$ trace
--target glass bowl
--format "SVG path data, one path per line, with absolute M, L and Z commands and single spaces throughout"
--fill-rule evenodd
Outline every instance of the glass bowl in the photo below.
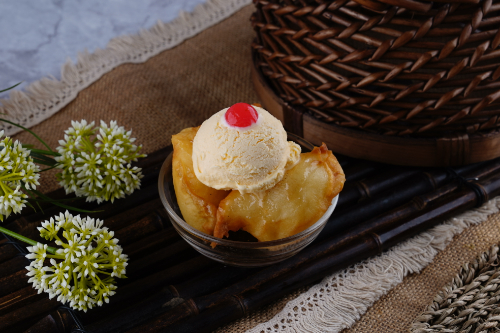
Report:
M 172 176 L 172 152 L 164 162 L 160 171 L 158 184 L 160 197 L 172 224 L 183 239 L 202 255 L 227 265 L 246 267 L 254 267 L 270 265 L 289 258 L 299 252 L 314 240 L 324 227 L 332 213 L 338 201 L 338 195 L 333 199 L 332 203 L 324 215 L 314 224 L 304 231 L 289 237 L 273 241 L 253 242 L 237 241 L 217 238 L 199 231 L 188 224 L 184 221 L 176 200 Z M 288 140 L 293 141 L 300 145 L 304 151 L 311 151 L 314 146 L 298 136 L 288 133 Z

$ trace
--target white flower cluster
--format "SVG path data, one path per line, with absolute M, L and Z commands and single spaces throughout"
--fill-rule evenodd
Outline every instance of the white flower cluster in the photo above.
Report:
M 102 121 L 99 127 L 94 128 L 94 122 L 88 124 L 84 119 L 80 122 L 72 121 L 72 126 L 65 133 L 64 140 L 60 140 L 57 150 L 61 156 L 55 158 L 63 171 L 57 175 L 61 185 L 65 187 L 66 193 L 74 193 L 78 196 L 86 196 L 88 201 L 95 201 L 99 202 L 123 198 L 126 194 L 130 194 L 136 189 L 140 188 L 140 180 L 143 176 L 140 168 L 132 167 L 131 163 L 141 157 L 147 156 L 139 153 L 141 146 L 134 145 L 135 138 L 131 138 L 131 131 L 125 131 L 124 127 L 119 127 L 115 121 L 111 121 L 110 126 Z
M 122 253 L 122 249 L 118 244 L 118 239 L 114 238 L 114 233 L 103 226 L 103 221 L 86 217 L 74 216 L 67 212 L 46 221 L 38 228 L 41 236 L 49 241 L 55 239 L 56 244 L 62 247 L 53 254 L 48 253 L 47 245 L 38 244 L 28 248 L 29 253 L 26 257 L 33 260 L 27 268 L 29 280 L 39 292 L 49 292 L 49 299 L 55 297 L 64 304 L 69 303 L 70 308 L 86 311 L 96 305 L 100 306 L 105 302 L 110 302 L 108 297 L 115 294 L 114 276 L 120 278 L 125 277 L 128 256 Z M 62 238 L 58 237 L 62 229 Z M 48 260 L 51 265 L 46 265 Z
M 10 137 L 5 137 L 0 143 L 0 220 L 3 221 L 4 217 L 8 217 L 12 212 L 19 213 L 26 203 L 27 195 L 21 191 L 22 186 L 29 190 L 34 189 L 39 185 L 39 167 L 35 164 L 30 156 L 30 151 L 22 146 L 17 140 L 14 143 Z M 0 137 L 4 135 L 4 131 L 0 131 Z

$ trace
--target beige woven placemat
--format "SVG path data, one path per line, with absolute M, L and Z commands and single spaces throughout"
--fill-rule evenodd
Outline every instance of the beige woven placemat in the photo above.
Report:
M 440 290 L 452 280 L 464 263 L 473 261 L 477 256 L 488 249 L 500 240 L 500 214 L 496 213 L 490 216 L 487 221 L 469 228 L 455 238 L 443 251 L 436 255 L 432 263 L 425 268 L 420 274 L 415 274 L 405 277 L 402 283 L 397 286 L 376 302 L 354 326 L 341 332 L 343 333 L 361 333 L 370 332 L 374 333 L 403 332 L 409 332 L 409 327 L 416 317 L 423 312 Z
M 105 121 L 115 120 L 127 129 L 133 129 L 133 134 L 143 146 L 146 153 L 152 152 L 169 144 L 171 135 L 186 127 L 198 125 L 212 114 L 236 102 L 258 102 L 250 80 L 251 59 L 250 54 L 250 45 L 254 35 L 249 22 L 252 6 L 247 6 L 233 16 L 194 37 L 173 49 L 162 53 L 141 64 L 128 64 L 119 66 L 80 93 L 77 98 L 58 113 L 32 129 L 54 148 L 72 120 Z M 486 222 L 469 228 L 455 239 L 421 274 L 407 276 L 403 282 L 374 304 L 348 332 L 406 332 L 413 319 L 421 312 L 443 286 L 448 283 L 463 263 L 471 260 L 478 254 L 500 239 L 500 216 L 496 214 Z M 242 332 L 270 319 L 305 288 L 290 295 L 225 327 L 218 329 L 217 332 Z M 52 176 L 45 174 L 42 180 L 42 191 L 47 192 L 59 187 Z M 24 143 L 37 143 L 28 133 L 22 133 L 15 136 Z

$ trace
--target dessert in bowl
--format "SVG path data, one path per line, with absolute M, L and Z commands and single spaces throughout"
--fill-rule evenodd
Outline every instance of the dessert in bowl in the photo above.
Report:
M 185 129 L 172 137 L 174 152 L 166 160 L 160 172 L 159 184 L 160 196 L 174 226 L 182 237 L 203 255 L 223 263 L 238 266 L 264 266 L 283 260 L 295 254 L 315 239 L 332 213 L 345 180 L 344 174 L 336 159 L 324 144 L 320 147 L 314 147 L 300 138 L 286 133 L 279 121 L 262 108 L 239 103 L 230 108 L 220 111 L 206 121 L 198 128 Z

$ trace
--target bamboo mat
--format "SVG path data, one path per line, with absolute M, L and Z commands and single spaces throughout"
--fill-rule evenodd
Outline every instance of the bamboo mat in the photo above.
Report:
M 432 301 L 434 297 L 445 285 L 449 284 L 464 263 L 473 261 L 479 254 L 489 249 L 491 245 L 500 243 L 500 214 L 496 213 L 490 216 L 488 220 L 478 225 L 472 226 L 459 235 L 441 252 L 434 259 L 421 273 L 407 276 L 401 283 L 375 303 L 352 328 L 342 331 L 342 333 L 389 332 L 408 332 L 411 324 L 417 316 L 423 312 Z
M 104 121 L 117 120 L 120 125 L 131 130 L 147 154 L 170 144 L 170 136 L 186 127 L 198 125 L 212 114 L 237 102 L 258 102 L 250 80 L 251 59 L 250 54 L 250 44 L 254 36 L 249 20 L 253 7 L 247 6 L 233 16 L 194 37 L 173 49 L 162 53 L 141 64 L 131 64 L 121 65 L 81 92 L 76 99 L 55 115 L 32 129 L 53 147 L 57 146 L 57 141 L 62 138 L 64 130 L 68 128 L 71 120 Z M 472 259 L 500 239 L 500 217 L 497 213 L 486 222 L 468 229 L 454 240 L 422 273 L 406 277 L 403 282 L 374 304 L 348 332 L 406 332 L 413 319 L 423 310 L 442 286 L 449 282 L 462 263 Z M 219 328 L 217 332 L 242 332 L 270 319 L 291 299 L 305 290 L 300 290 L 225 327 Z M 59 187 L 53 178 L 46 174 L 42 178 L 42 188 L 45 193 Z M 26 132 L 14 137 L 24 143 L 36 143 Z

